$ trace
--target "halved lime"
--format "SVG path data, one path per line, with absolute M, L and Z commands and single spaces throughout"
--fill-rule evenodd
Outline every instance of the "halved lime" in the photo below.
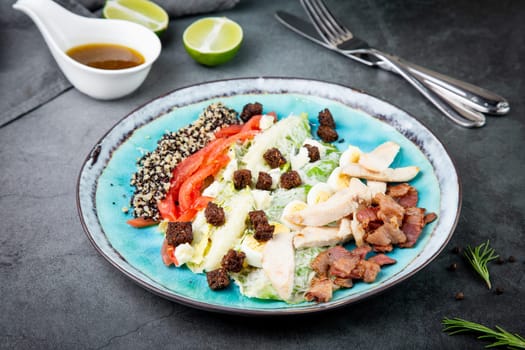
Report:
M 145 26 L 159 35 L 164 32 L 167 28 L 169 20 L 169 16 L 163 8 L 153 2 L 146 0 L 107 0 L 102 12 L 104 17 L 110 19 L 119 19 L 131 21 Z
M 183 43 L 186 50 L 191 57 L 203 65 L 212 66 L 218 65 L 226 62 L 230 60 L 235 56 L 239 49 L 243 38 L 243 32 L 241 27 L 235 22 L 225 17 L 209 17 L 198 20 L 190 25 L 183 33 Z

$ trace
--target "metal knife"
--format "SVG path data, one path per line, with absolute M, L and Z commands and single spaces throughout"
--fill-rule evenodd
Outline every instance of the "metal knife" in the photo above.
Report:
M 453 99 L 462 104 L 473 109 L 478 112 L 499 115 L 507 114 L 510 109 L 508 102 L 503 97 L 473 85 L 454 79 L 403 60 L 402 62 L 415 77 L 423 84 L 443 98 Z M 370 55 L 348 54 L 326 43 L 311 23 L 289 13 L 282 11 L 278 11 L 274 14 L 277 20 L 289 29 L 302 36 L 324 47 L 369 66 L 377 66 L 386 70 L 392 71 L 387 63 L 383 62 L 379 59 Z

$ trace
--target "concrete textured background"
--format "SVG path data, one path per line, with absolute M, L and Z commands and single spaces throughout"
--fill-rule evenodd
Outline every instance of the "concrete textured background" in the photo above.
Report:
M 131 96 L 112 102 L 95 101 L 72 89 L 26 115 L 0 129 L 0 349 L 24 349 L 179 348 L 183 349 L 250 348 L 478 349 L 487 344 L 471 335 L 448 336 L 442 332 L 441 321 L 444 317 L 461 317 L 525 335 L 525 245 L 524 241 L 525 107 L 525 1 L 406 1 L 370 0 L 361 2 L 326 0 L 329 5 L 355 33 L 377 47 L 422 65 L 495 91 L 509 99 L 512 110 L 506 117 L 489 117 L 485 128 L 473 130 L 458 127 L 446 119 L 403 80 L 391 74 L 359 65 L 296 36 L 274 20 L 273 13 L 278 9 L 303 13 L 297 1 L 243 1 L 232 10 L 221 13 L 238 22 L 244 28 L 245 40 L 237 58 L 222 66 L 207 68 L 194 63 L 184 51 L 181 41 L 182 31 L 199 16 L 172 20 L 163 42 L 163 51 L 144 85 Z M 159 95 L 185 85 L 216 79 L 262 75 L 314 78 L 359 88 L 403 108 L 427 125 L 445 144 L 457 165 L 463 187 L 463 207 L 458 226 L 450 243 L 437 259 L 416 275 L 379 296 L 328 313 L 286 318 L 250 318 L 222 315 L 193 309 L 160 298 L 133 283 L 98 255 L 84 234 L 77 215 L 75 191 L 76 179 L 83 160 L 98 139 L 115 123 L 132 110 Z M 489 290 L 461 258 L 450 251 L 455 246 L 476 245 L 488 239 L 502 257 L 516 256 L 516 263 L 490 264 L 493 286 L 505 289 L 500 296 Z M 445 268 L 455 261 L 459 269 L 452 273 Z M 456 301 L 454 296 L 460 290 L 466 295 L 464 300 Z M 36 50 L 47 50 L 42 39 Z

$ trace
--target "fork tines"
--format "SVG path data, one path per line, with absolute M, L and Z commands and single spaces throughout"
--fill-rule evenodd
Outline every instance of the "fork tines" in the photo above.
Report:
M 343 25 L 339 22 L 326 6 L 322 0 L 301 0 L 301 3 L 307 13 L 309 18 L 320 34 L 326 41 L 335 46 L 337 46 L 353 38 L 353 34 Z

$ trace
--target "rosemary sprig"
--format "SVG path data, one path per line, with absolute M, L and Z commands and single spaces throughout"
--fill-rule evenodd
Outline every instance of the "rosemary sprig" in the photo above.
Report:
M 467 259 L 473 267 L 484 280 L 486 283 L 489 289 L 491 289 L 491 285 L 489 272 L 487 267 L 487 263 L 499 257 L 499 255 L 496 255 L 494 249 L 489 247 L 489 241 L 481 244 L 473 249 L 468 245 L 464 253 L 464 254 Z
M 441 321 L 444 327 L 443 331 L 449 335 L 452 335 L 465 332 L 477 332 L 482 334 L 476 338 L 481 339 L 491 339 L 495 341 L 491 344 L 487 345 L 486 348 L 490 348 L 500 346 L 507 346 L 508 349 L 525 349 L 525 339 L 516 333 L 513 334 L 496 325 L 495 330 L 480 324 L 462 319 L 458 318 L 451 319 L 446 318 Z

